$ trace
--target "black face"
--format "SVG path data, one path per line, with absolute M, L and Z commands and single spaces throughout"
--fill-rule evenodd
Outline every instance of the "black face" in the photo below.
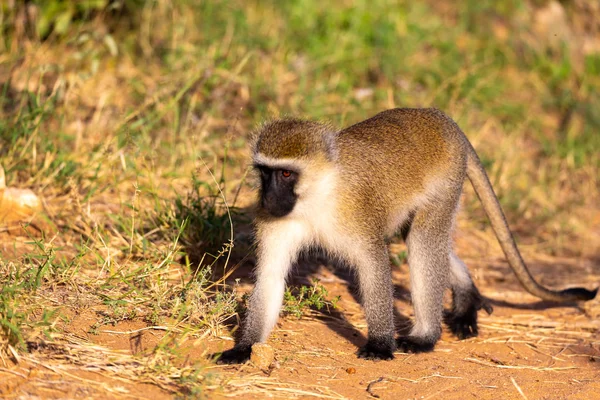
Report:
M 298 179 L 298 173 L 292 170 L 280 169 L 274 169 L 261 165 L 255 165 L 256 169 L 260 172 L 261 182 L 260 203 L 260 207 L 274 217 L 282 217 L 290 213 L 293 209 L 297 199 L 297 195 L 293 192 Z

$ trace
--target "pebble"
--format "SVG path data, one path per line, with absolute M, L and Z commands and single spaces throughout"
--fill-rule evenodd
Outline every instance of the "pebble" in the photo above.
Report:
M 0 165 L 0 223 L 5 223 L 22 221 L 27 222 L 37 213 L 42 210 L 42 205 L 40 200 L 37 195 L 28 189 L 22 189 L 6 187 L 5 180 L 4 169 Z
M 274 361 L 274 349 L 270 345 L 263 343 L 257 343 L 252 346 L 251 355 L 251 362 L 257 367 L 263 370 L 267 370 Z

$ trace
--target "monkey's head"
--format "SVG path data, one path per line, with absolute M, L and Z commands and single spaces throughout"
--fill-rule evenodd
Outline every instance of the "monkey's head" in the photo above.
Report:
M 296 208 L 298 202 L 313 197 L 314 193 L 309 188 L 314 186 L 314 182 L 307 182 L 308 177 L 319 177 L 333 168 L 335 157 L 335 130 L 329 125 L 317 122 L 288 118 L 266 123 L 259 128 L 255 134 L 252 147 L 253 165 L 260 175 L 260 196 L 259 207 L 262 212 L 272 217 L 283 217 L 289 214 Z

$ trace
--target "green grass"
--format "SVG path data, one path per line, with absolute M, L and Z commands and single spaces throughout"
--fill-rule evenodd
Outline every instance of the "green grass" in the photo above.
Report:
M 552 43 L 536 33 L 533 12 L 546 3 L 521 0 L 446 2 L 441 3 L 379 0 L 338 3 L 334 11 L 328 3 L 313 1 L 98 1 L 76 6 L 74 1 L 30 1 L 38 16 L 25 19 L 22 4 L 0 6 L 0 161 L 6 172 L 7 185 L 32 189 L 44 199 L 45 215 L 17 235 L 0 237 L 13 250 L 0 256 L 0 351 L 8 357 L 26 353 L 31 343 L 63 336 L 71 314 L 92 310 L 98 318 L 88 329 L 93 334 L 126 320 L 169 329 L 153 355 L 164 358 L 164 371 L 181 371 L 178 394 L 201 391 L 203 380 L 176 367 L 177 341 L 222 333 L 224 321 L 234 313 L 239 301 L 219 277 L 234 270 L 239 260 L 251 253 L 248 207 L 253 201 L 248 173 L 247 135 L 263 118 L 291 114 L 349 125 L 392 106 L 437 106 L 455 118 L 477 147 L 511 223 L 526 240 L 541 240 L 543 252 L 586 255 L 587 217 L 598 211 L 600 155 L 600 55 L 581 53 L 580 42 Z M 286 312 L 301 316 L 308 307 L 330 304 L 322 285 L 286 293 Z M 572 2 L 564 2 L 574 38 L 581 37 L 581 19 L 590 18 Z M 466 191 L 464 211 L 479 229 L 484 221 L 472 191 Z M 395 264 L 402 264 L 405 253 L 391 258 Z
M 302 286 L 287 288 L 284 294 L 284 301 L 282 311 L 284 315 L 291 315 L 300 318 L 311 310 L 315 310 L 319 311 L 325 308 L 328 312 L 331 309 L 335 309 L 340 298 L 339 296 L 330 299 L 328 291 L 324 286 L 320 284 L 318 279 L 314 279 L 312 286 L 300 285 Z

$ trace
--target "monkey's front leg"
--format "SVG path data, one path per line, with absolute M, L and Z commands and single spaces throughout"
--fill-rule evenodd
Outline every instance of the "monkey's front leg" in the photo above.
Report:
M 390 360 L 394 358 L 393 353 L 396 348 L 396 343 L 394 339 L 393 306 L 393 289 L 389 259 L 386 248 L 383 244 L 376 251 L 371 253 L 370 257 L 365 257 L 358 268 L 359 285 L 362 297 L 362 301 L 368 326 L 368 340 L 366 345 L 359 350 L 358 355 L 361 358 L 379 360 Z
M 257 254 L 256 283 L 253 291 L 249 299 L 248 310 L 241 340 L 233 349 L 223 352 L 217 362 L 222 363 L 240 363 L 249 359 L 252 345 L 258 342 L 265 342 L 277 321 L 282 304 L 285 287 L 286 279 L 291 266 L 296 260 L 300 250 L 308 238 L 307 231 L 302 224 L 294 221 L 275 221 L 266 226 L 258 226 L 257 233 Z

